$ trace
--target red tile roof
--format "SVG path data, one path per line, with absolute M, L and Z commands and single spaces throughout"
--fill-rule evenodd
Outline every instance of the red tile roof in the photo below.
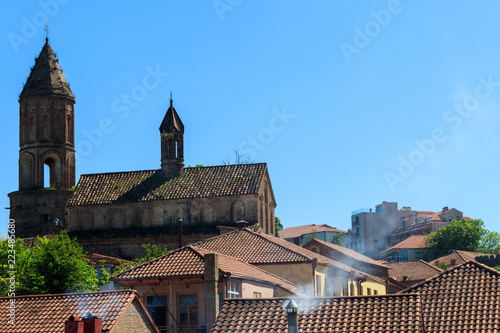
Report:
M 100 265 L 102 260 L 105 260 L 104 265 L 119 265 L 120 263 L 124 263 L 129 262 L 129 261 L 122 259 L 103 255 L 95 253 L 89 253 L 85 255 L 87 256 L 86 257 L 89 261 L 91 265 L 96 265 L 96 266 Z
M 387 263 L 387 266 L 389 266 L 389 276 L 400 282 L 404 280 L 404 276 L 410 281 L 418 281 L 425 280 L 438 274 L 442 272 L 443 270 L 433 265 L 422 260 L 414 260 L 416 261 L 397 262 L 391 263 Z
M 315 224 L 309 224 L 311 225 L 306 225 L 294 227 L 286 228 L 278 232 L 280 238 L 285 239 L 299 237 L 306 234 L 317 232 L 317 233 L 324 232 L 329 232 L 340 233 L 344 234 L 348 232 L 346 232 L 330 226 L 326 224 L 317 225 Z
M 251 264 L 267 264 L 311 262 L 317 260 L 318 264 L 325 265 L 334 266 L 347 272 L 353 272 L 359 276 L 367 277 L 368 275 L 359 271 L 354 268 L 291 243 L 283 239 L 265 234 L 254 232 L 245 227 L 244 229 L 231 232 L 194 244 L 193 247 L 200 248 L 234 257 Z
M 254 194 L 258 193 L 259 187 L 267 168 L 265 163 L 230 165 L 206 167 L 190 167 L 184 168 L 180 176 L 173 178 L 167 178 L 162 176 L 161 170 L 153 170 L 92 174 L 82 175 L 74 192 L 68 203 L 69 206 L 141 202 L 159 200 L 209 197 Z
M 0 297 L 0 307 L 5 310 L 12 300 L 15 300 L 15 327 L 8 323 L 9 318 L 6 311 L 0 318 L 0 332 L 5 333 L 13 333 L 58 332 L 64 333 L 65 329 L 65 322 L 70 316 L 74 315 L 85 318 L 88 312 L 102 319 L 102 328 L 103 332 L 109 331 L 111 333 L 127 308 L 133 301 L 140 302 L 138 295 L 134 290 L 122 290 L 118 291 L 112 291 L 92 293 L 74 293 L 50 295 L 19 296 L 13 297 Z
M 313 239 L 310 243 L 318 243 L 321 245 L 341 253 L 358 261 L 364 262 L 369 264 L 378 266 L 383 268 L 387 268 L 387 266 L 381 262 L 376 260 L 374 260 L 355 251 L 339 245 L 317 239 Z
M 458 250 L 457 250 L 447 255 L 442 256 L 434 260 L 430 261 L 431 264 L 435 264 L 437 261 L 444 262 L 448 267 L 457 265 L 469 261 L 474 260 L 478 257 L 485 256 L 489 256 L 489 254 L 474 252 Z M 454 263 L 452 263 L 452 260 L 454 260 Z
M 417 293 L 421 295 L 424 321 L 427 332 L 443 332 L 458 333 L 481 332 L 500 332 L 500 272 L 473 261 L 471 261 L 445 271 L 434 277 L 428 279 L 402 292 L 403 293 Z
M 152 279 L 163 278 L 200 277 L 204 276 L 204 254 L 212 252 L 199 248 L 195 248 L 192 246 L 185 246 L 185 247 L 172 251 L 160 257 L 113 276 L 112 280 L 117 281 Z M 222 274 L 226 274 L 230 273 L 232 277 L 253 279 L 279 286 L 295 295 L 306 297 L 299 287 L 284 279 L 247 263 L 232 257 L 221 254 L 218 255 L 219 267 Z
M 390 251 L 400 249 L 417 249 L 424 248 L 425 246 L 425 235 L 413 235 L 399 243 L 381 252 L 380 254 L 383 254 Z
M 344 297 L 294 299 L 298 306 L 298 314 L 299 332 L 304 333 L 319 332 L 323 333 L 336 332 L 368 332 L 389 333 L 400 332 L 411 333 L 424 332 L 421 314 L 422 313 L 419 295 L 415 294 L 397 295 Z M 284 309 L 288 303 L 288 299 L 225 299 L 216 322 L 211 332 L 236 332 L 240 333 L 261 332 L 288 332 L 287 325 L 287 315 Z

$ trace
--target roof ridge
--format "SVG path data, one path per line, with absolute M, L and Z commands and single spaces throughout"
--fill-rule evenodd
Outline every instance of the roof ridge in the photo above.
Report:
M 81 174 L 81 177 L 86 176 L 104 175 L 117 174 L 124 174 L 135 173 L 144 172 L 161 171 L 161 169 L 146 169 L 144 170 L 126 171 L 119 171 L 101 172 L 93 173 Z
M 6 299 L 17 298 L 15 299 L 27 298 L 40 297 L 38 298 L 47 297 L 56 297 L 75 296 L 92 295 L 101 294 L 124 293 L 130 293 L 134 294 L 138 296 L 138 292 L 134 289 L 119 289 L 115 290 L 112 290 L 92 292 L 78 292 L 70 293 L 52 294 L 48 294 L 26 295 L 20 295 L 9 297 L 11 296 L 4 296 L 0 297 L 0 301 L 2 299 Z
M 406 289 L 399 292 L 397 293 L 405 293 L 405 291 L 415 289 L 423 285 L 432 280 L 445 275 L 450 274 L 456 270 L 457 270 L 469 264 L 471 264 L 479 268 L 485 269 L 491 273 L 496 274 L 494 275 L 500 276 L 500 272 L 486 265 L 480 263 L 474 260 L 469 260 L 443 271 L 436 275 L 428 278 Z
M 242 231 L 246 231 L 258 236 L 264 239 L 269 242 L 271 242 L 276 245 L 290 252 L 292 252 L 310 261 L 315 260 L 313 259 L 315 258 L 311 259 L 300 253 L 292 250 L 280 244 L 274 242 L 266 237 L 271 235 L 265 235 L 261 233 L 255 232 L 247 228 L 242 229 Z M 288 243 L 295 245 L 287 241 L 277 237 L 275 237 L 275 238 Z M 304 250 L 309 251 L 313 253 L 315 253 L 311 251 L 306 249 L 301 248 Z M 239 231 L 241 231 L 240 230 L 236 230 Z
M 444 270 L 427 262 L 421 259 L 416 260 L 419 261 L 434 269 L 435 269 L 441 272 L 444 271 Z

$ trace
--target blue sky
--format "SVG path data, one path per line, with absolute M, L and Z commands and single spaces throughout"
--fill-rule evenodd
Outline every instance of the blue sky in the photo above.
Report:
M 440 211 L 444 206 L 455 207 L 471 218 L 482 218 L 489 229 L 498 231 L 498 179 L 500 83 L 499 3 L 492 1 L 472 2 L 374 1 L 359 3 L 342 1 L 248 1 L 244 0 L 131 2 L 46 0 L 0 3 L 0 37 L 2 78 L 2 155 L 1 207 L 9 207 L 7 194 L 18 189 L 19 93 L 44 42 L 43 21 L 48 18 L 50 41 L 75 96 L 75 133 L 78 174 L 160 168 L 159 126 L 169 104 L 169 94 L 172 89 L 174 104 L 185 125 L 185 165 L 217 165 L 233 157 L 236 149 L 251 156 L 255 162 L 267 162 L 278 206 L 275 212 L 286 227 L 322 222 L 347 231 L 352 211 L 392 200 L 419 210 Z M 9 210 L 1 209 L 0 230 L 5 233 Z

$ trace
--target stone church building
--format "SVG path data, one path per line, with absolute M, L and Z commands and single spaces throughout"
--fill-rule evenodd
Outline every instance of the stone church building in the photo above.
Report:
M 274 236 L 274 211 L 276 204 L 266 163 L 241 164 L 203 167 L 184 167 L 183 142 L 184 126 L 170 98 L 170 105 L 160 126 L 161 154 L 161 169 L 82 175 L 75 189 L 74 112 L 75 98 L 64 76 L 57 59 L 47 39 L 19 97 L 20 117 L 19 190 L 9 194 L 10 200 L 11 218 L 16 220 L 18 237 L 24 238 L 56 233 L 62 229 L 68 229 L 71 235 L 76 237 L 87 251 L 127 258 L 143 255 L 141 245 L 149 243 L 167 245 L 171 248 L 177 247 L 179 230 L 183 230 L 182 237 L 183 245 L 217 235 L 229 227 L 236 227 L 236 221 L 245 220 L 255 229 Z M 44 184 L 44 172 L 48 169 L 50 173 L 50 184 Z

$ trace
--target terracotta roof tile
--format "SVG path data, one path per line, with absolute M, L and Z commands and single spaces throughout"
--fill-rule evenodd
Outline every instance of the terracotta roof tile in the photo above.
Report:
M 89 261 L 91 265 L 100 265 L 102 260 L 105 260 L 104 264 L 107 265 L 118 265 L 121 263 L 129 262 L 129 261 L 122 259 L 103 255 L 95 253 L 89 253 L 85 255 L 87 256 L 86 257 Z
M 498 332 L 500 328 L 500 272 L 474 261 L 470 261 L 445 271 L 402 292 L 403 293 L 417 293 L 421 296 L 424 320 L 427 332 L 450 332 L 458 333 L 481 332 Z
M 485 256 L 489 256 L 489 254 L 482 253 L 476 252 L 465 251 L 459 250 L 457 250 L 447 255 L 442 256 L 434 260 L 430 261 L 431 265 L 438 261 L 443 262 L 449 267 L 464 263 L 465 262 L 469 261 L 474 260 L 478 257 Z
M 162 176 L 161 170 L 153 170 L 92 174 L 82 175 L 74 192 L 68 203 L 69 206 L 142 202 L 146 201 L 193 198 L 236 195 L 257 194 L 261 181 L 266 171 L 266 163 L 251 164 L 229 165 L 205 167 L 188 167 L 183 169 L 180 176 L 173 178 L 167 178 Z
M 408 281 L 418 281 L 425 280 L 438 274 L 442 272 L 443 270 L 433 265 L 422 260 L 417 260 L 413 261 L 399 262 L 389 263 L 385 264 L 390 267 L 389 270 L 389 276 L 400 282 L 403 281 L 404 277 L 408 277 Z
M 137 293 L 132 290 L 121 290 L 119 291 L 112 291 L 92 293 L 78 293 L 47 295 L 22 296 L 10 297 L 0 297 L 0 308 L 6 309 L 11 300 L 15 299 L 15 313 L 16 325 L 14 326 L 8 323 L 9 317 L 5 315 L 0 316 L 0 332 L 7 333 L 60 332 L 64 333 L 64 328 L 65 322 L 72 315 L 76 315 L 80 317 L 87 317 L 88 312 L 102 319 L 102 327 L 103 331 L 110 330 L 115 326 L 120 317 L 131 303 L 135 300 L 139 301 Z
M 320 332 L 324 333 L 335 332 L 377 332 L 381 333 L 388 332 L 404 332 L 409 333 L 424 332 L 421 316 L 421 306 L 418 294 L 409 294 L 404 297 L 397 295 L 344 297 L 298 299 L 294 299 L 298 306 L 298 317 L 299 329 L 300 333 Z M 288 299 L 225 299 L 212 332 L 236 332 L 240 333 L 261 332 L 287 332 L 287 315 L 284 308 L 288 303 Z
M 413 235 L 399 243 L 387 249 L 380 253 L 381 254 L 397 249 L 415 249 L 424 248 L 425 246 L 425 235 Z
M 230 232 L 192 245 L 196 248 L 200 248 L 234 257 L 251 264 L 268 264 L 289 263 L 312 262 L 317 259 L 318 264 L 336 267 L 347 272 L 352 272 L 358 276 L 365 277 L 375 280 L 379 279 L 354 268 L 291 243 L 283 239 L 266 234 L 254 232 L 245 227 L 244 229 Z
M 185 247 L 172 251 L 160 257 L 113 276 L 114 281 L 134 280 L 143 279 L 170 278 L 204 276 L 204 255 L 212 251 L 186 246 Z M 230 273 L 232 277 L 247 278 L 253 279 L 277 285 L 286 290 L 298 296 L 305 297 L 305 295 L 299 287 L 282 278 L 235 258 L 218 253 L 219 268 L 222 273 Z
M 293 238 L 302 236 L 302 235 L 311 233 L 316 232 L 332 232 L 345 234 L 346 232 L 330 226 L 326 224 L 317 225 L 315 224 L 309 224 L 311 225 L 306 225 L 294 227 L 286 228 L 278 232 L 280 238 L 285 239 Z
M 374 260 L 355 251 L 339 245 L 317 239 L 314 239 L 310 242 L 316 242 L 335 251 L 339 252 L 358 261 L 359 261 L 367 263 L 385 268 L 388 268 L 385 264 L 380 261 Z

